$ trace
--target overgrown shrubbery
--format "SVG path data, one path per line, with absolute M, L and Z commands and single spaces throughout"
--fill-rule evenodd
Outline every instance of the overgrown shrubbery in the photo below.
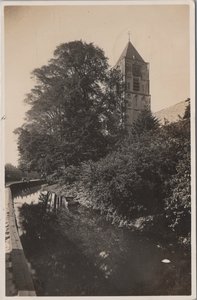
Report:
M 190 174 L 190 159 L 189 144 L 184 144 L 184 148 L 183 157 L 178 163 L 176 169 L 176 174 L 169 179 L 168 186 L 168 196 L 165 200 L 165 207 L 164 207 L 166 214 L 167 219 L 168 217 L 168 223 L 171 228 L 179 234 L 185 235 L 189 233 L 191 229 L 191 202 L 190 179 L 191 181 Z
M 67 184 L 72 184 L 72 183 L 77 181 L 78 179 L 79 181 L 79 177 L 81 170 L 82 169 L 78 166 L 75 166 L 71 165 L 65 169 L 63 173 L 63 182 Z
M 83 166 L 83 175 L 81 175 L 81 179 L 86 186 L 92 193 L 92 197 L 96 202 L 104 204 L 107 207 L 113 205 L 119 213 L 130 218 L 134 216 L 138 216 L 144 213 L 150 214 L 161 213 L 164 206 L 164 200 L 168 192 L 166 189 L 166 182 L 177 172 L 176 167 L 179 161 L 182 157 L 183 146 L 182 142 L 177 139 L 167 136 L 159 130 L 153 134 L 150 132 L 140 136 L 137 141 L 132 141 L 132 135 L 118 151 L 112 153 L 105 158 L 95 163 L 88 163 Z
M 190 192 L 190 124 L 189 119 L 185 118 L 177 122 L 160 127 L 156 124 L 151 130 L 140 130 L 133 132 L 122 143 L 117 150 L 97 162 L 90 161 L 82 164 L 80 176 L 78 167 L 75 171 L 72 167 L 72 174 L 77 173 L 76 179 L 81 182 L 88 192 L 92 202 L 93 206 L 101 209 L 120 221 L 125 220 L 129 221 L 135 218 L 151 215 L 155 216 L 158 215 L 165 224 L 178 234 L 187 235 L 190 231 L 190 209 L 191 205 Z
M 190 180 L 190 122 L 187 116 L 177 122 L 160 126 L 156 119 L 148 115 L 148 127 L 146 122 L 138 123 L 125 138 L 110 154 L 96 162 L 90 161 L 85 162 L 78 166 L 71 166 L 65 169 L 63 174 L 62 181 L 67 184 L 71 184 L 76 183 L 76 186 L 82 186 L 88 196 L 88 201 L 96 208 L 103 212 L 115 223 L 129 225 L 132 221 L 143 217 L 147 222 L 153 226 L 158 227 L 158 220 L 159 220 L 161 228 L 165 227 L 173 231 L 178 235 L 187 238 L 190 231 L 191 217 Z

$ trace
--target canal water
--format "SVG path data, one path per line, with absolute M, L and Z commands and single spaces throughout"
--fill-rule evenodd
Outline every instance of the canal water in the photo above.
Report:
M 157 240 L 124 228 L 119 228 L 106 221 L 104 217 L 94 210 L 82 206 L 72 207 L 68 209 L 63 209 L 58 212 L 53 226 L 50 220 L 45 218 L 45 227 L 48 227 L 48 233 L 43 238 L 41 227 L 44 225 L 39 225 L 39 191 L 35 190 L 29 194 L 24 192 L 16 197 L 14 199 L 15 210 L 21 239 L 27 259 L 30 265 L 36 291 L 38 296 L 123 296 L 146 295 L 190 295 L 190 259 L 184 252 L 169 245 L 161 245 Z M 38 222 L 38 230 L 37 238 L 33 238 L 23 227 L 22 223 L 36 228 L 35 223 Z M 21 207 L 27 209 L 30 205 L 32 210 L 34 207 L 35 217 L 32 219 L 27 212 L 25 223 L 21 211 Z

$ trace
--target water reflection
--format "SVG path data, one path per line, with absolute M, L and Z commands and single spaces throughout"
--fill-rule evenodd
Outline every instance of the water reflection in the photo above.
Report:
M 100 296 L 147 295 L 181 295 L 190 293 L 190 285 L 189 262 L 183 259 L 183 255 L 177 252 L 173 254 L 166 247 L 159 247 L 157 242 L 142 235 L 123 228 L 118 228 L 106 221 L 104 217 L 89 209 L 79 206 L 59 210 L 56 214 L 52 212 L 45 213 L 41 204 L 38 199 L 40 194 L 39 191 L 34 190 L 31 196 L 27 191 L 23 192 L 22 197 L 14 197 L 14 205 L 19 223 L 23 217 L 25 226 L 20 232 L 22 242 L 28 259 L 35 273 L 33 274 L 37 295 L 42 296 Z M 171 264 L 161 263 L 162 259 L 167 257 L 170 258 Z M 182 264 L 180 268 L 180 260 Z
M 20 210 L 24 203 L 25 204 L 38 204 L 39 202 L 40 190 L 40 186 L 35 186 L 35 187 L 24 189 L 19 193 L 19 191 L 16 193 L 15 194 L 13 199 L 14 205 L 15 213 L 17 224 L 19 235 L 20 237 L 23 233 L 23 230 L 21 224 L 23 220 L 20 213 Z

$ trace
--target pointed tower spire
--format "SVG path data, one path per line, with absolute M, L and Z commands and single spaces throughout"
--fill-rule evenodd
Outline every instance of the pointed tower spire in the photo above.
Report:
M 143 62 L 144 62 L 143 58 L 141 56 L 129 40 L 119 59 L 116 65 L 116 67 L 120 63 L 122 59 L 129 58 L 127 59 L 137 60 Z
M 128 31 L 128 42 L 130 42 L 130 31 Z
M 148 63 L 146 63 L 130 41 L 130 32 L 128 32 L 128 40 L 127 44 L 122 53 L 115 67 L 116 68 L 118 67 L 122 74 L 125 90 L 124 89 L 125 95 L 124 93 L 125 105 L 125 126 L 129 126 L 133 124 L 137 119 L 140 113 L 145 110 L 150 110 L 150 105 L 151 97 L 149 91 L 149 72 Z

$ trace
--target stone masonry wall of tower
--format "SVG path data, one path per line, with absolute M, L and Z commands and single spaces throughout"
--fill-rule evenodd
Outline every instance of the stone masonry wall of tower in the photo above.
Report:
M 126 114 L 126 121 L 127 125 L 132 125 L 137 119 L 139 115 L 142 111 L 151 109 L 151 98 L 149 88 L 149 64 L 144 61 L 143 59 L 131 43 L 130 41 L 129 41 L 123 52 L 120 57 L 115 67 L 117 67 L 122 71 L 123 78 L 125 85 L 125 92 Z

